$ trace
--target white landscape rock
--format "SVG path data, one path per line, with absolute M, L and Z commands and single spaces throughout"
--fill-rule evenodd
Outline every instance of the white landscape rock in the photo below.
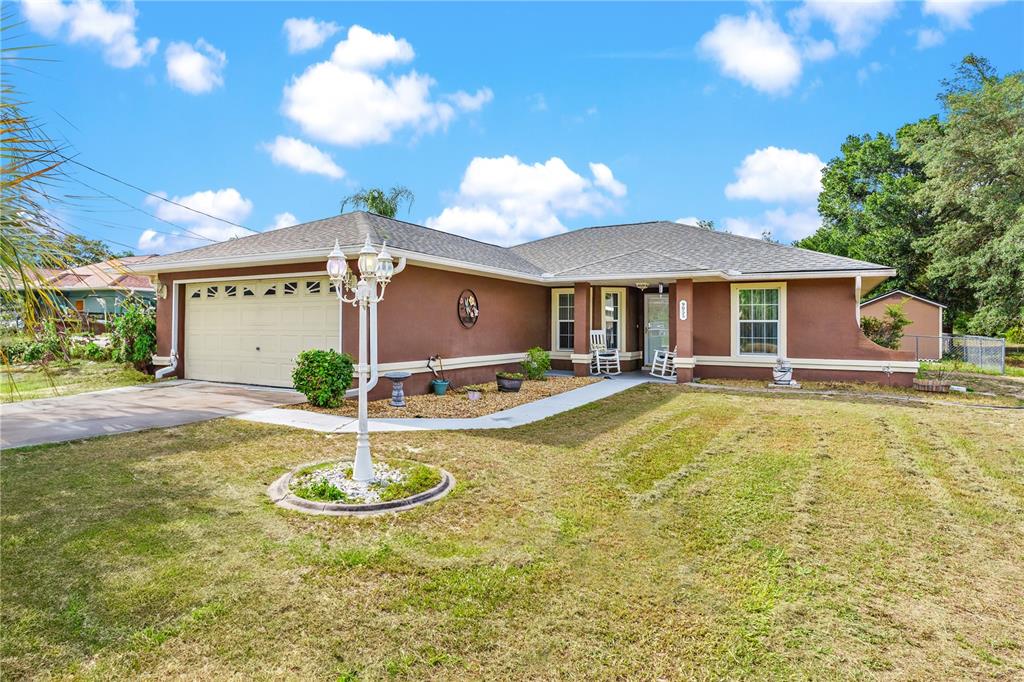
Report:
M 318 469 L 293 479 L 291 486 L 293 491 L 302 487 L 325 480 L 336 487 L 347 496 L 349 502 L 362 503 L 375 503 L 381 501 L 381 493 L 388 485 L 405 482 L 406 474 L 400 470 L 381 462 L 374 462 L 373 467 L 373 478 L 367 482 L 358 482 L 351 479 L 352 464 L 348 462 L 340 462 L 328 467 Z

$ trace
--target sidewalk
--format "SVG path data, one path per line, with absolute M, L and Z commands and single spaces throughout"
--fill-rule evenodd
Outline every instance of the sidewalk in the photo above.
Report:
M 369 432 L 441 430 L 492 429 L 512 428 L 538 421 L 546 418 L 616 394 L 638 385 L 649 382 L 668 383 L 645 374 L 629 373 L 553 396 L 481 417 L 469 418 L 394 418 L 369 420 Z M 271 408 L 237 415 L 233 418 L 254 422 L 286 426 L 328 433 L 356 433 L 358 421 L 352 417 L 331 415 L 294 409 Z

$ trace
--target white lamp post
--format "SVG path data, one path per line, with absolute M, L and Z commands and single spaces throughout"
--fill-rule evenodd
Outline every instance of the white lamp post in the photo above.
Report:
M 368 236 L 358 255 L 358 279 L 348 266 L 346 258 L 337 241 L 327 260 L 327 272 L 335 288 L 339 301 L 359 306 L 359 330 L 357 375 L 358 379 L 358 429 L 356 443 L 356 452 L 352 476 L 354 481 L 366 483 L 373 479 L 373 471 L 368 432 L 368 392 L 371 387 L 369 377 L 371 369 L 368 359 L 368 347 L 372 340 L 373 348 L 372 359 L 376 362 L 376 306 L 383 298 L 385 289 L 394 275 L 404 269 L 405 259 L 401 259 L 397 268 L 384 242 L 379 253 L 375 251 Z M 368 325 L 368 309 L 373 311 Z

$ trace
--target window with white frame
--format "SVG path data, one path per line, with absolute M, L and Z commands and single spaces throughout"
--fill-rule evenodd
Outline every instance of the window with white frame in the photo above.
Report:
M 575 304 L 574 292 L 571 288 L 564 290 L 556 290 L 552 291 L 553 350 L 570 351 L 574 350 L 574 326 Z
M 603 306 L 603 323 L 607 349 L 623 350 L 620 344 L 622 338 L 623 318 L 623 309 L 625 294 L 623 289 L 604 289 L 602 294 Z
M 740 354 L 762 354 L 775 355 L 779 354 L 780 323 L 780 289 L 774 288 L 741 288 L 738 293 L 738 347 Z

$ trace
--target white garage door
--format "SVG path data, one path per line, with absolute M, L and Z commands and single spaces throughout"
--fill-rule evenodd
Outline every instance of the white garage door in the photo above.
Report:
M 337 349 L 338 329 L 338 302 L 326 277 L 288 277 L 276 279 L 205 282 L 185 285 L 185 377 L 192 379 L 290 387 L 293 364 L 298 353 L 309 348 Z

